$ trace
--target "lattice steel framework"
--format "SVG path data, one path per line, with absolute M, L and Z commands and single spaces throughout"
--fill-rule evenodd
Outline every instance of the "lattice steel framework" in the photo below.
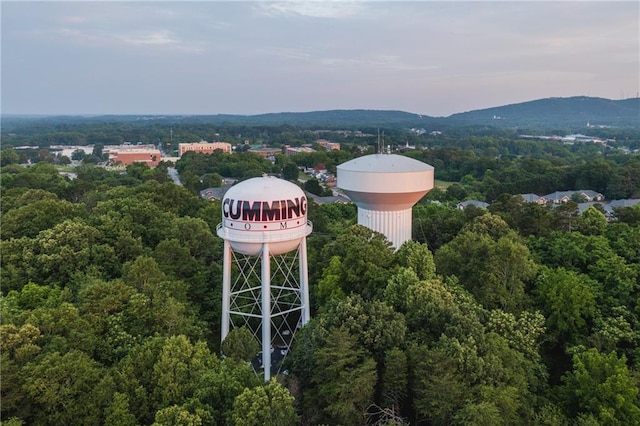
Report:
M 262 347 L 262 365 L 265 381 L 270 379 L 271 372 L 279 373 L 282 359 L 287 355 L 294 340 L 295 331 L 308 322 L 310 318 L 306 250 L 306 239 L 303 238 L 296 250 L 272 256 L 269 252 L 269 243 L 262 243 L 262 249 L 259 255 L 253 256 L 235 252 L 225 239 L 223 274 L 223 294 L 222 341 L 232 328 L 244 326 L 248 328 Z M 273 357 L 278 359 L 277 365 L 272 363 Z

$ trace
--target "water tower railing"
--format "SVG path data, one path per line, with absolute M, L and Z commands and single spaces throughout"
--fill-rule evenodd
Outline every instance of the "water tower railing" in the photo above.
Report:
M 238 237 L 241 233 L 241 239 L 236 240 L 239 242 L 261 242 L 265 241 L 265 235 L 274 235 L 273 231 L 256 231 L 246 232 L 240 231 L 234 234 L 234 237 Z M 305 224 L 288 232 L 281 230 L 277 231 L 277 239 L 271 241 L 284 241 L 293 240 L 301 237 L 301 228 L 305 228 Z M 224 227 L 223 223 L 219 223 L 216 227 L 216 232 L 220 237 L 220 230 Z M 306 227 L 314 228 L 310 220 L 306 220 Z M 239 230 L 231 230 L 235 232 Z

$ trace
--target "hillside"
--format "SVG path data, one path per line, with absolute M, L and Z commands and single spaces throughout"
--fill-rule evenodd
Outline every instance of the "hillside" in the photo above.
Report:
M 400 111 L 355 109 L 356 110 L 334 110 L 296 113 L 290 112 L 264 114 L 251 116 L 246 118 L 261 124 L 294 124 L 298 126 L 307 126 L 311 127 L 318 126 L 343 127 L 341 128 L 350 127 L 356 125 L 360 126 L 399 127 L 410 127 L 429 124 L 440 120 L 432 117 Z
M 640 127 L 640 98 L 632 98 L 618 101 L 609 99 L 589 97 L 571 97 L 569 98 L 550 98 L 460 113 L 447 117 L 448 122 L 452 121 L 469 124 L 490 124 L 503 127 L 538 127 L 549 128 L 561 126 L 583 126 L 587 124 L 599 126 L 628 127 Z
M 248 116 L 232 115 L 198 116 L 198 120 L 205 120 L 217 124 L 228 123 L 250 125 L 289 125 L 301 127 L 330 128 L 380 127 L 387 128 L 402 128 L 421 127 L 427 129 L 442 127 L 470 126 L 525 127 L 551 128 L 585 126 L 586 124 L 619 127 L 640 127 L 640 98 L 632 98 L 624 100 L 615 100 L 583 96 L 566 98 L 549 98 L 459 113 L 446 117 L 435 117 L 400 111 L 356 109 L 352 110 L 335 110 L 304 112 L 288 112 L 272 113 Z

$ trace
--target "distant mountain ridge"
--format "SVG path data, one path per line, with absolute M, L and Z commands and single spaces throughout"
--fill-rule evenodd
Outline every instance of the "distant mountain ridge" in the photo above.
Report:
M 621 100 L 615 100 L 593 97 L 578 96 L 566 98 L 549 98 L 455 114 L 451 115 L 446 119 L 473 124 L 489 124 L 512 127 L 519 126 L 541 126 L 550 127 L 562 125 L 586 125 L 603 126 L 640 127 L 640 98 L 632 98 Z
M 298 126 L 326 126 L 331 128 L 357 126 L 390 127 L 416 127 L 433 128 L 439 126 L 472 126 L 477 125 L 503 127 L 540 127 L 544 128 L 593 125 L 598 126 L 627 127 L 640 127 L 640 98 L 631 98 L 623 100 L 613 100 L 595 97 L 578 96 L 565 98 L 555 97 L 453 114 L 447 117 L 436 117 L 401 111 L 389 110 L 368 110 L 364 109 L 269 113 L 249 116 L 213 116 L 231 122 L 246 124 L 281 125 L 288 124 Z
M 263 125 L 287 125 L 335 128 L 361 126 L 375 127 L 408 128 L 429 128 L 457 126 L 489 126 L 514 128 L 525 127 L 537 127 L 546 128 L 593 125 L 620 127 L 640 127 L 640 98 L 631 98 L 623 100 L 613 100 L 594 97 L 578 96 L 566 98 L 555 97 L 453 114 L 447 117 L 436 117 L 401 111 L 389 110 L 370 110 L 364 109 L 269 113 L 249 116 L 231 115 L 207 116 L 216 121 L 223 121 L 231 123 Z
M 2 115 L 3 125 L 25 120 L 44 120 L 94 122 L 118 121 L 125 122 L 175 122 L 220 125 L 229 124 L 255 126 L 275 126 L 290 125 L 296 127 L 327 129 L 423 128 L 429 130 L 462 126 L 475 126 L 509 128 L 536 128 L 547 129 L 584 127 L 588 124 L 595 126 L 626 127 L 640 128 L 640 98 L 632 98 L 621 100 L 613 100 L 595 97 L 578 96 L 564 98 L 558 97 L 541 99 L 525 102 L 458 113 L 445 117 L 435 117 L 402 111 L 358 109 L 303 112 L 285 112 L 250 115 L 219 114 L 213 115 L 119 115 L 36 117 Z

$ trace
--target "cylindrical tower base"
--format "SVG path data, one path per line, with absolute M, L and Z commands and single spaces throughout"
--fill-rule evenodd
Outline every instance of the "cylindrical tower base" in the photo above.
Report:
M 358 207 L 358 224 L 362 225 L 385 235 L 395 248 L 396 250 L 405 242 L 411 239 L 412 223 L 412 208 L 401 210 L 389 211 L 370 210 Z

